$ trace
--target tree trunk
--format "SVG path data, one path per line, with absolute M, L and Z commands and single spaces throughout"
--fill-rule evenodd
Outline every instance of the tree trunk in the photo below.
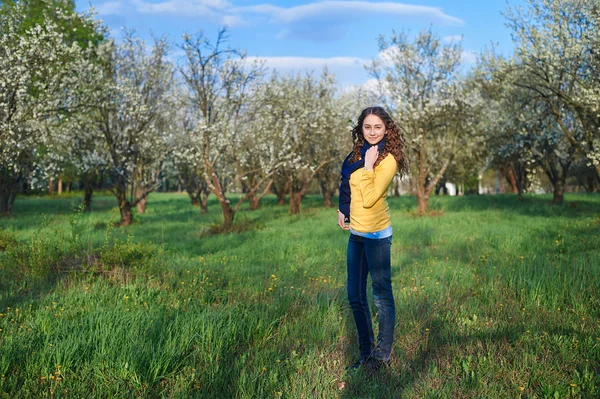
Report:
M 248 199 L 250 207 L 251 210 L 255 210 L 259 208 L 259 197 L 253 192 L 252 192 L 248 195 Z
M 54 191 L 54 185 L 53 180 L 51 177 L 48 182 L 48 193 L 51 195 L 53 195 Z
M 81 182 L 83 183 L 84 193 L 84 198 L 83 202 L 84 206 L 84 212 L 91 212 L 91 207 L 93 192 L 98 189 L 98 184 L 101 179 L 101 174 L 96 172 L 89 172 L 81 176 Z
M 586 191 L 590 193 L 593 192 L 595 192 L 595 177 L 593 176 L 588 176 L 587 180 Z
M 518 189 L 514 171 L 513 167 L 509 167 L 507 171 L 507 173 L 506 177 L 511 187 L 512 193 L 514 194 L 519 192 L 519 187 Z
M 518 197 L 519 200 L 523 200 L 524 196 L 523 198 L 524 191 L 522 186 L 520 184 L 518 187 L 518 193 L 517 191 Z
M 564 191 L 565 181 L 561 179 L 560 179 L 554 184 L 553 191 L 553 199 L 552 203 L 555 204 L 562 204 L 564 199 Z
M 138 214 L 144 214 L 146 209 L 147 201 L 147 196 L 146 196 L 137 203 L 137 210 Z
M 124 200 L 120 202 L 120 216 L 121 214 L 120 225 L 123 226 L 127 226 L 131 224 L 133 220 L 133 215 L 131 211 L 131 207 L 129 202 Z
M 63 191 L 63 183 L 62 178 L 59 178 L 58 183 L 58 195 L 61 195 Z
M 120 226 L 126 226 L 130 225 L 133 221 L 133 214 L 131 208 L 131 203 L 127 199 L 127 194 L 126 190 L 118 189 L 124 187 L 123 185 L 118 185 L 115 194 L 119 208 L 121 217 L 120 222 Z
M 137 186 L 134 191 L 135 197 L 134 196 L 134 201 L 138 201 L 136 205 L 137 210 L 138 214 L 144 214 L 146 209 L 147 201 L 147 195 L 144 196 L 145 192 L 145 190 L 143 186 Z
M 246 194 L 250 209 L 254 210 L 258 209 L 259 205 L 260 198 L 253 189 L 256 184 L 255 180 L 255 176 L 249 175 L 246 179 L 242 180 L 241 183 L 242 193 Z
M 564 193 L 567 176 L 577 148 L 573 145 L 569 150 L 569 156 L 565 158 L 554 157 L 554 153 L 550 153 L 550 157 L 546 163 L 542 159 L 538 159 L 538 162 L 544 171 L 553 186 L 553 199 L 552 203 L 559 205 L 563 203 L 564 199 Z
M 599 184 L 600 182 L 600 163 L 596 163 L 595 165 L 594 163 L 594 168 L 596 180 Z
M 400 189 L 401 183 L 401 179 L 395 176 L 392 182 L 393 186 L 393 195 L 394 197 L 398 197 L 401 196 Z
M 418 206 L 417 210 L 417 214 L 421 215 L 425 215 L 427 213 L 428 209 L 429 198 L 427 190 L 427 177 L 426 164 L 427 160 L 425 151 L 425 147 L 422 142 L 419 147 L 418 156 L 418 180 L 416 185 Z
M 208 210 L 208 199 L 211 192 L 211 191 L 210 187 L 203 180 L 200 184 L 200 193 L 199 191 L 200 204 L 201 214 L 206 214 Z
M 324 200 L 323 205 L 326 207 L 333 207 L 333 197 L 334 193 L 329 190 L 323 192 L 323 196 Z
M 230 202 L 225 196 L 225 192 L 217 175 L 209 162 L 205 158 L 205 169 L 204 174 L 206 185 L 215 195 L 222 209 L 223 217 L 223 227 L 225 231 L 231 231 L 235 214 L 235 210 L 231 207 Z
M 0 211 L 3 215 L 8 216 L 10 215 L 16 196 L 16 188 L 12 187 L 2 187 L 0 193 Z
M 223 226 L 225 231 L 231 231 L 233 224 L 234 216 L 235 214 L 228 201 L 224 200 L 226 201 L 219 201 L 220 204 L 222 209 L 224 219 L 224 223 Z
M 66 189 L 67 193 L 70 193 L 73 180 L 73 178 L 69 178 L 67 182 Z
M 207 213 L 208 201 L 208 194 L 206 194 L 201 198 L 200 203 L 200 210 L 201 214 L 203 214 Z
M 277 175 L 273 178 L 273 182 L 271 186 L 271 191 L 276 195 L 277 199 L 277 205 L 281 206 L 285 205 L 285 200 L 287 193 L 289 189 L 289 180 L 282 176 Z
M 8 193 L 6 196 L 3 192 L 1 195 L 0 193 L 0 211 L 1 211 L 3 215 L 8 216 L 10 215 L 14 202 L 16 195 L 12 194 L 14 193 Z
M 19 186 L 19 178 L 15 178 L 8 170 L 0 168 L 0 211 L 2 215 L 9 216 L 14 203 Z
M 325 207 L 333 207 L 333 197 L 335 194 L 338 185 L 334 185 L 329 182 L 325 180 L 321 180 L 320 184 L 321 190 L 321 192 L 323 196 L 323 203 Z
M 89 183 L 86 182 L 84 189 L 84 212 L 91 212 L 91 206 L 93 193 L 94 189 L 94 185 L 91 182 Z
M 285 205 L 285 201 L 286 195 L 285 193 L 276 193 L 277 199 L 278 200 L 277 203 L 280 207 L 281 206 Z
M 290 204 L 290 214 L 296 214 L 300 213 L 301 204 L 302 200 L 308 191 L 309 186 L 310 182 L 314 176 L 314 171 L 312 174 L 307 170 L 303 168 L 301 175 L 301 179 L 294 184 L 294 177 L 290 176 L 288 181 Z
M 428 211 L 429 197 L 427 194 L 425 189 L 421 187 L 418 187 L 417 192 L 417 204 L 418 202 L 417 214 L 421 215 L 425 215 Z
M 200 200 L 198 197 L 198 195 L 196 195 L 193 193 L 188 192 L 189 198 L 190 196 L 191 205 L 194 206 L 200 206 Z
M 186 190 L 190 198 L 191 204 L 193 206 L 200 206 L 200 200 L 201 194 L 200 190 L 194 190 L 191 185 L 186 185 Z
M 528 185 L 528 180 L 527 171 L 524 165 L 517 162 L 511 169 L 513 170 L 517 188 L 518 199 L 523 201 L 523 195 Z
M 302 199 L 302 195 L 299 193 L 293 192 L 295 193 L 290 193 L 290 213 L 293 214 L 299 214 L 300 212 Z

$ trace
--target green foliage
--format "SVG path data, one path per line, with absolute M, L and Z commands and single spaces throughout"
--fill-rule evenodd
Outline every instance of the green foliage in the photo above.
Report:
M 48 221 L 44 214 L 42 215 L 38 230 L 34 232 L 30 238 L 24 242 L 17 242 L 6 249 L 0 258 L 0 270 L 13 278 L 20 279 L 27 277 L 47 277 L 51 272 L 56 271 L 58 265 L 68 253 L 60 244 L 62 236 L 57 230 L 51 231 L 47 231 Z
M 102 272 L 136 268 L 143 268 L 155 261 L 157 251 L 153 246 L 147 243 L 134 242 L 131 234 L 124 240 L 113 236 L 114 223 L 104 224 L 104 244 L 96 246 L 89 242 L 89 231 L 95 227 L 82 220 L 83 214 L 83 205 L 72 205 L 72 210 L 68 220 L 68 225 L 65 229 L 49 228 L 50 223 L 46 215 L 42 215 L 38 225 L 38 229 L 24 242 L 18 242 L 15 234 L 0 230 L 0 248 L 3 252 L 0 256 L 0 270 L 6 278 L 15 281 L 26 281 L 30 279 L 52 279 L 61 274 L 81 271 Z
M 9 10 L 19 3 L 25 7 L 25 11 L 27 15 L 21 22 L 18 30 L 24 34 L 29 29 L 37 25 L 44 26 L 48 18 L 50 18 L 59 25 L 60 31 L 67 43 L 78 43 L 81 47 L 86 47 L 90 44 L 95 45 L 104 39 L 104 35 L 84 20 L 76 16 L 75 2 L 71 0 L 23 0 L 19 1 L 11 0 L 3 0 L 0 4 L 0 16 L 4 16 Z M 71 16 L 75 16 L 66 22 L 64 18 L 56 18 L 57 13 Z
M 0 229 L 0 251 L 5 251 L 6 249 L 17 245 L 17 240 L 14 234 L 14 233 Z
M 110 245 L 106 245 L 102 247 L 99 253 L 99 265 L 105 270 L 111 270 L 115 268 L 126 268 L 139 267 L 143 266 L 154 259 L 155 255 L 155 250 L 151 244 L 134 242 L 133 238 L 130 234 L 125 242 L 121 242 L 116 238 Z
M 0 279 L 0 397 L 67 397 L 284 398 L 430 398 L 449 397 L 472 398 L 596 398 L 600 391 L 598 336 L 600 300 L 600 225 L 598 196 L 566 194 L 571 206 L 550 207 L 550 196 L 526 196 L 522 202 L 511 196 L 431 197 L 431 208 L 443 214 L 435 218 L 412 217 L 416 202 L 412 197 L 389 198 L 394 234 L 392 249 L 393 284 L 398 317 L 391 367 L 375 374 L 360 370 L 348 374 L 343 368 L 358 356 L 355 328 L 345 294 L 345 251 L 348 235 L 337 228 L 333 211 L 319 206 L 320 197 L 308 197 L 303 215 L 292 215 L 268 196 L 257 211 L 241 210 L 244 228 L 238 233 L 204 234 L 220 217 L 216 200 L 210 201 L 208 214 L 200 214 L 183 194 L 154 194 L 150 199 L 148 213 L 136 216 L 139 222 L 124 229 L 109 222 L 118 215 L 111 197 L 96 198 L 97 211 L 86 215 L 70 208 L 68 200 L 23 198 L 11 219 L 0 219 L 1 231 L 9 231 L 28 254 L 34 241 L 41 252 L 52 257 L 52 242 L 59 242 L 62 255 L 87 259 L 70 251 L 70 242 L 79 242 L 94 268 L 67 268 L 61 259 L 45 278 L 22 275 Z M 110 271 L 100 268 L 103 257 Z M 376 327 L 377 313 L 373 307 L 373 321 Z M 104 229 L 93 228 L 102 220 Z

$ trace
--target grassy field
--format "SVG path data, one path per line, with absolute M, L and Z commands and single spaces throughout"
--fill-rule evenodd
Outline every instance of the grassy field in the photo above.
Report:
M 239 232 L 213 235 L 210 228 L 221 219 L 219 206 L 212 201 L 205 216 L 181 194 L 152 194 L 145 215 L 135 215 L 136 224 L 126 228 L 112 226 L 119 216 L 113 197 L 95 197 L 92 214 L 81 214 L 73 205 L 79 198 L 18 198 L 12 217 L 0 218 L 0 398 L 160 398 L 600 398 L 600 195 L 568 195 L 565 206 L 549 206 L 550 196 L 531 196 L 520 202 L 513 196 L 447 197 L 431 198 L 436 217 L 414 217 L 415 198 L 389 198 L 394 232 L 392 251 L 393 284 L 398 314 L 392 366 L 375 374 L 362 369 L 349 373 L 344 368 L 359 356 L 355 328 L 345 295 L 345 253 L 348 234 L 337 227 L 335 211 L 321 206 L 319 196 L 305 199 L 302 215 L 289 215 L 287 207 L 278 207 L 274 198 L 266 198 L 257 212 L 244 209 L 236 216 Z

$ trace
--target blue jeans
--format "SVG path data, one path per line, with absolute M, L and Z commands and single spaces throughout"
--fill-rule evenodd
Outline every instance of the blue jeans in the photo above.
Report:
M 348 278 L 347 285 L 348 297 L 357 327 L 361 357 L 365 359 L 369 357 L 389 361 L 393 341 L 396 316 L 394 299 L 392 291 L 391 278 L 391 261 L 390 256 L 392 237 L 380 239 L 371 239 L 351 234 L 348 242 L 347 261 L 347 272 Z M 374 301 L 379 311 L 379 331 L 377 340 L 375 344 L 371 319 L 366 292 L 368 273 L 371 273 Z

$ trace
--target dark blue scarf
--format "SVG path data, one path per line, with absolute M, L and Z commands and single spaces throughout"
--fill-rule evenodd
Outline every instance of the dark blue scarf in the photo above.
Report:
M 358 169 L 364 166 L 364 160 L 366 152 L 371 146 L 367 141 L 365 141 L 360 151 L 360 159 L 350 164 L 350 159 L 352 156 L 352 152 L 348 155 L 343 163 L 341 173 L 341 182 L 339 190 L 339 209 L 345 216 L 346 222 L 349 222 L 350 214 L 350 209 L 351 193 L 349 181 L 350 179 L 350 175 Z M 385 146 L 385 138 L 384 138 L 377 144 L 380 155 Z

